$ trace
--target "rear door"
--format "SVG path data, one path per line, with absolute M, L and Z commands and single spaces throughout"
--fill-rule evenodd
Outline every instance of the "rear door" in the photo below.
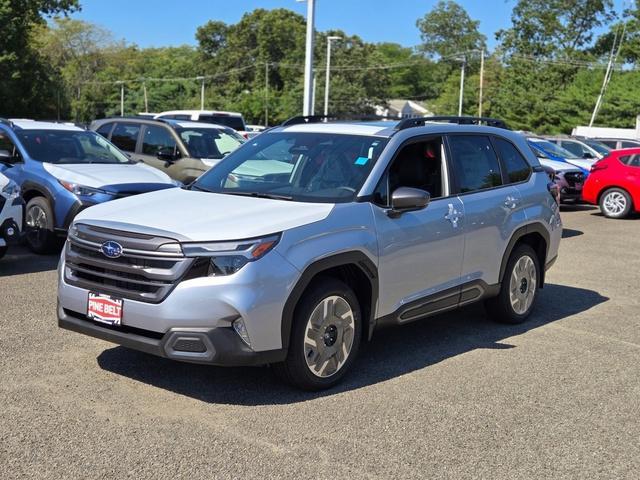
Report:
M 141 131 L 141 124 L 136 122 L 117 122 L 111 134 L 111 142 L 124 152 L 133 158 L 135 155 Z
M 452 160 L 452 167 L 455 180 L 455 189 L 463 206 L 465 221 L 465 231 L 464 254 L 462 266 L 462 285 L 475 286 L 481 291 L 489 285 L 495 285 L 498 281 L 502 256 L 515 229 L 523 224 L 526 218 L 521 206 L 521 197 L 519 191 L 505 179 L 498 156 L 493 145 L 491 135 L 455 134 L 447 136 Z M 475 300 L 478 290 L 471 290 L 471 294 L 462 298 L 462 303 Z

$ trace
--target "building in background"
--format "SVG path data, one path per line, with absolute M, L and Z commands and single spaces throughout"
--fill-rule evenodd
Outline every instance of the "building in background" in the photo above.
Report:
M 621 139 L 640 140 L 640 115 L 636 117 L 636 124 L 635 128 L 618 128 L 598 127 L 578 126 L 573 129 L 572 134 L 574 136 L 578 136 L 590 138 L 612 138 Z
M 400 118 L 411 118 L 429 116 L 434 115 L 424 104 L 411 100 L 397 99 L 393 99 L 388 101 L 386 105 L 376 105 L 375 107 L 377 116 Z

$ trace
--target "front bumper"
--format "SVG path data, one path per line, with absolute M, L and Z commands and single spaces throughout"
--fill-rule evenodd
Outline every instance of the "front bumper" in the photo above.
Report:
M 173 328 L 163 334 L 128 327 L 112 327 L 94 322 L 81 315 L 64 309 L 58 304 L 58 327 L 87 335 L 160 357 L 186 362 L 222 366 L 252 366 L 280 362 L 286 357 L 286 350 L 281 349 L 268 351 L 256 352 L 246 346 L 231 327 L 205 328 Z

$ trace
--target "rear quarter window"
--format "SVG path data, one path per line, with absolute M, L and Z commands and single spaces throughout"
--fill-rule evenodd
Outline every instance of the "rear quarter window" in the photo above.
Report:
M 528 179 L 531 171 L 531 167 L 516 147 L 508 141 L 498 137 L 494 137 L 496 149 L 504 165 L 509 183 L 516 183 L 524 181 Z

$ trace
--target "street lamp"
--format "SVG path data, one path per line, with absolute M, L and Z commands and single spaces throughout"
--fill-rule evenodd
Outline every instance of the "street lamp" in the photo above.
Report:
M 333 41 L 337 41 L 342 38 L 338 36 L 327 36 L 327 54 L 326 71 L 325 90 L 324 113 L 325 117 L 328 116 L 329 93 L 330 87 L 330 70 L 331 50 L 331 46 Z

